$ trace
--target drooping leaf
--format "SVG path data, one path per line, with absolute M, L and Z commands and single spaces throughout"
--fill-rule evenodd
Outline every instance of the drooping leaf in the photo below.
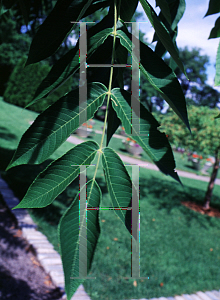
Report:
M 108 115 L 108 119 L 107 134 L 106 145 L 107 147 L 109 143 L 111 139 L 111 138 L 118 128 L 120 126 L 121 122 L 117 115 L 115 111 L 112 107 L 112 104 L 110 100 L 109 107 Z
M 139 0 L 131 0 L 133 1 L 127 0 L 121 0 L 120 3 L 120 17 L 123 21 L 128 22 L 130 21 L 136 10 L 138 5 Z
M 154 52 L 160 57 L 163 58 L 167 51 L 163 44 L 162 44 L 160 40 L 158 40 L 157 44 L 156 44 Z M 171 31 L 170 36 L 177 51 L 178 51 L 178 49 L 176 43 L 177 31 L 177 27 L 176 29 L 176 33 L 175 31 Z M 169 58 L 173 60 L 173 58 L 171 57 Z M 176 67 L 176 64 L 174 61 L 175 65 Z
M 38 100 L 42 98 L 47 96 L 58 88 L 66 81 L 76 72 L 80 69 L 79 58 L 79 41 L 76 46 L 68 52 L 56 62 L 46 77 L 41 83 L 38 88 L 32 100 L 28 105 L 29 106 L 36 102 Z M 99 47 L 105 41 L 112 31 L 112 28 L 107 28 L 102 31 L 89 38 L 87 43 L 88 47 L 87 56 L 88 61 L 95 49 Z
M 125 132 L 133 138 L 143 149 L 158 167 L 165 175 L 169 175 L 176 180 L 180 182 L 180 180 L 176 172 L 174 171 L 175 167 L 175 162 L 172 150 L 170 145 L 164 133 L 162 133 L 157 129 L 160 125 L 150 112 L 137 100 L 137 105 L 140 104 L 140 118 L 139 120 L 140 132 L 137 132 L 133 125 L 132 128 L 132 119 L 137 119 L 138 117 L 137 109 L 135 107 L 132 116 L 131 113 L 131 97 L 130 93 L 124 90 L 116 88 L 111 91 L 113 100 L 114 100 L 112 104 L 125 129 Z M 132 130 L 132 136 L 131 133 L 131 128 Z
M 109 106 L 108 117 L 107 135 L 106 144 L 107 147 L 113 135 L 116 131 L 120 125 L 121 123 L 120 119 L 118 118 L 116 113 L 114 109 L 112 108 L 112 104 L 110 100 Z M 116 55 L 117 63 L 126 65 L 127 63 L 127 59 L 128 53 L 127 49 L 120 44 L 117 49 L 116 51 Z M 121 68 L 117 68 L 118 73 L 117 75 L 117 79 L 118 83 L 117 87 L 124 88 L 123 72 L 124 68 L 120 67 Z M 116 68 L 114 68 L 114 74 Z
M 209 7 L 207 12 L 205 16 L 205 17 L 209 15 L 215 14 L 220 12 L 220 2 L 217 0 L 209 0 Z
M 7 169 L 22 164 L 38 164 L 44 161 L 68 138 L 70 134 L 78 128 L 84 122 L 79 117 L 87 112 L 87 120 L 93 117 L 95 112 L 102 104 L 106 95 L 107 89 L 102 83 L 92 83 L 87 85 L 87 107 L 79 113 L 79 89 L 73 90 L 65 96 L 49 107 L 41 114 L 37 117 L 35 121 L 29 128 L 22 137 L 17 149 Z
M 140 0 L 140 1 L 145 12 L 150 22 L 154 28 L 157 35 L 164 46 L 173 58 L 179 67 L 186 76 L 186 73 L 183 65 L 180 59 L 175 47 L 169 34 L 169 32 L 165 26 L 160 20 L 151 6 L 148 2 L 147 0 Z
M 120 43 L 117 49 L 115 54 L 116 56 L 116 60 L 118 64 L 120 64 L 127 65 L 128 61 L 128 50 L 124 47 Z M 118 76 L 117 78 L 119 87 L 122 88 L 124 88 L 124 84 L 123 75 L 124 69 L 127 67 L 121 67 L 119 68 L 118 69 Z
M 79 262 L 79 245 L 81 241 L 80 238 L 82 227 L 87 225 L 87 234 L 86 238 L 87 242 L 87 248 L 84 247 L 82 250 L 83 252 L 87 251 L 87 271 L 89 272 L 92 262 L 98 239 L 100 234 L 99 215 L 99 210 L 87 210 L 87 218 L 80 219 L 80 224 L 81 226 L 79 230 L 79 195 L 77 195 L 73 202 L 62 217 L 58 226 L 58 234 L 59 238 L 60 250 L 63 266 L 65 278 L 65 290 L 67 295 L 67 299 L 70 300 L 72 296 L 75 292 L 78 287 L 85 279 L 79 276 L 80 275 L 79 266 L 80 268 L 80 263 L 85 264 L 84 261 Z M 99 207 L 101 199 L 101 191 L 96 181 L 90 180 L 87 184 L 87 207 Z
M 156 89 L 171 107 L 177 115 L 178 115 L 188 128 L 190 130 L 189 122 L 187 115 L 186 103 L 184 95 L 182 89 L 178 80 L 175 74 L 169 66 L 146 45 L 142 42 L 140 42 L 140 69 L 148 80 L 151 85 Z M 122 31 L 118 29 L 117 33 L 120 39 L 121 44 L 132 54 L 132 45 L 131 41 L 127 35 Z M 134 56 L 132 59 L 136 59 Z
M 170 3 L 171 14 L 173 19 L 171 27 L 172 30 L 175 30 L 179 22 L 183 16 L 186 8 L 186 4 L 185 0 L 177 0 L 175 1 Z M 173 17 L 174 16 L 176 17 Z
M 85 165 L 90 165 L 94 158 L 100 145 L 93 141 L 87 141 L 76 146 L 54 162 L 49 165 L 44 171 L 39 174 L 35 180 L 31 185 L 28 190 L 25 196 L 22 200 L 14 209 L 21 208 L 40 208 L 45 207 L 52 203 L 59 194 L 64 191 L 67 186 L 79 175 L 80 170 L 80 166 Z
M 77 25 L 70 22 L 77 22 L 81 19 L 93 13 L 97 10 L 104 7 L 108 6 L 108 1 L 102 0 L 97 1 L 91 0 L 67 0 L 65 1 L 59 0 L 53 9 L 44 22 L 39 28 L 31 44 L 28 59 L 26 65 L 38 62 L 46 58 L 55 53 L 66 37 Z M 93 2 L 97 2 L 94 5 L 89 5 Z
M 104 171 L 107 184 L 108 191 L 110 195 L 113 207 L 118 208 L 128 208 L 131 201 L 132 195 L 132 182 L 128 173 L 121 159 L 118 155 L 113 149 L 107 147 L 102 150 L 103 151 L 102 158 L 102 163 Z M 127 210 L 114 210 L 116 214 L 126 226 L 125 219 Z M 129 224 L 128 230 L 131 234 L 131 224 Z
M 220 41 L 219 43 L 217 52 L 216 61 L 216 67 L 215 82 L 215 86 L 219 86 L 220 84 Z
M 156 0 L 156 6 L 159 6 L 161 10 L 161 12 L 166 19 L 169 23 L 170 25 L 172 21 L 171 20 L 171 15 L 169 5 L 167 1 L 168 0 Z
M 212 29 L 211 31 L 208 39 L 216 38 L 220 37 L 220 17 L 216 20 L 215 25 Z
M 159 15 L 160 20 L 162 21 L 167 28 L 169 32 L 170 36 L 177 51 L 178 53 L 178 49 L 176 45 L 176 39 L 178 30 L 178 26 L 177 26 L 185 11 L 186 5 L 185 0 L 175 0 L 173 1 L 168 1 L 170 11 L 171 15 L 171 24 L 169 24 L 163 14 L 161 12 Z M 157 43 L 155 49 L 155 53 L 159 55 L 161 57 L 163 57 L 167 51 L 166 49 L 155 33 L 153 39 L 153 41 L 157 41 Z M 173 61 L 172 57 L 171 58 Z

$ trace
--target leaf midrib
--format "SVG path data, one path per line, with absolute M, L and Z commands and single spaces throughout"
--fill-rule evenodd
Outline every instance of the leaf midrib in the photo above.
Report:
M 157 161 L 157 158 L 152 152 L 148 146 L 149 145 L 147 145 L 142 141 L 141 137 L 139 137 L 139 133 L 134 130 L 136 129 L 133 129 L 136 134 L 136 136 L 138 136 L 137 140 L 140 139 L 144 146 L 143 148 L 146 148 L 147 152 L 151 154 L 150 155 L 154 158 L 153 160 Z M 120 102 L 117 98 L 115 94 L 111 95 L 114 96 L 123 113 L 123 115 L 126 117 L 124 118 L 128 120 L 127 121 L 130 125 L 131 127 L 131 124 L 128 118 L 127 119 L 127 115 L 124 112 L 123 107 L 120 103 Z M 134 136 L 133 139 L 135 139 L 135 138 Z M 115 105 L 114 102 L 113 105 Z M 141 122 L 140 125 L 141 127 Z
M 80 166 L 76 168 L 74 172 L 67 177 L 63 181 L 56 185 L 57 186 L 53 188 L 49 191 L 43 195 L 44 197 L 48 196 L 48 194 L 53 192 L 53 189 L 54 191 L 57 187 L 61 186 L 61 184 L 65 183 L 71 176 L 79 170 L 81 165 L 85 165 L 83 164 L 93 156 L 91 155 L 93 155 L 99 150 L 96 150 L 94 151 L 88 156 L 87 157 L 81 164 Z M 38 197 L 33 199 L 31 202 L 31 200 L 27 203 L 30 203 L 37 200 L 38 199 L 42 198 L 42 196 L 40 196 Z M 38 179 L 37 177 L 36 181 Z M 51 180 L 50 178 L 49 180 Z
M 108 175 L 107 179 L 109 184 L 111 187 L 112 192 L 116 201 L 116 202 L 118 205 L 118 207 L 120 207 L 119 203 L 118 204 L 117 198 L 115 195 L 115 194 L 112 183 L 111 182 L 109 179 L 110 178 L 110 174 L 108 170 L 109 169 L 106 156 L 104 155 L 106 154 L 103 154 L 104 160 L 107 166 L 106 171 Z M 123 213 L 122 212 L 121 207 L 120 210 L 120 211 L 123 217 L 124 217 Z
M 72 118 L 64 124 L 60 126 L 58 130 L 54 131 L 48 136 L 39 142 L 40 143 L 35 144 L 35 146 L 31 148 L 23 154 L 19 156 L 19 160 L 23 157 L 27 156 L 29 152 L 35 151 L 33 150 L 40 145 L 46 141 L 44 140 L 50 139 L 55 135 L 61 130 L 63 130 L 63 128 L 67 126 L 70 122 L 74 121 L 74 119 L 75 119 L 80 115 L 79 113 L 74 117 Z M 83 110 L 81 113 L 82 113 L 95 102 L 99 100 L 98 99 L 106 94 L 106 92 L 102 94 L 93 101 L 84 109 Z M 54 150 L 55 151 L 62 143 Z M 34 126 L 34 123 L 33 124 Z
M 74 268 L 76 263 L 76 254 L 79 243 L 79 241 L 81 234 L 81 230 L 79 230 L 79 234 L 77 240 L 75 249 L 74 254 L 75 252 L 72 262 L 71 274 L 75 273 L 74 272 Z M 94 186 L 96 181 L 95 180 L 94 178 L 89 181 L 91 182 L 92 180 L 92 185 L 89 196 L 88 195 L 89 199 L 89 201 L 87 197 L 87 206 L 89 203 L 93 187 Z M 84 223 L 85 215 L 84 213 L 83 217 L 82 224 Z M 87 184 L 87 182 L 86 185 L 84 185 L 86 189 Z M 100 196 L 100 190 L 99 192 L 99 198 Z M 79 193 L 78 194 L 79 196 Z

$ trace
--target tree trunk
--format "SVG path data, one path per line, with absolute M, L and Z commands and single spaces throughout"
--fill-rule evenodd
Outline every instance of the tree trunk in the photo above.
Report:
M 203 208 L 208 210 L 210 207 L 210 203 L 214 186 L 215 179 L 216 179 L 219 167 L 220 159 L 218 156 L 218 149 L 219 151 L 218 147 L 215 154 L 215 162 L 213 168 L 213 169 L 208 186 L 204 201 Z

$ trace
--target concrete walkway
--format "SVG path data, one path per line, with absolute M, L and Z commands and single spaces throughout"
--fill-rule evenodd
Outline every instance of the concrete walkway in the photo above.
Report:
M 3 180 L 0 175 L 0 191 L 2 195 L 5 202 L 9 208 L 16 218 L 18 223 L 18 227 L 22 230 L 22 235 L 35 250 L 36 256 L 39 262 L 46 272 L 50 277 L 55 286 L 59 287 L 62 292 L 63 290 L 63 297 L 62 299 L 66 300 L 66 295 L 64 291 L 64 276 L 61 258 L 58 252 L 54 250 L 53 246 L 41 232 L 37 231 L 37 225 L 33 221 L 26 209 L 21 209 L 11 210 L 14 207 L 20 203 L 19 199 L 15 196 L 13 192 L 9 187 L 5 180 Z M 80 285 L 73 297 L 72 296 L 71 300 L 91 300 L 85 291 L 83 285 Z

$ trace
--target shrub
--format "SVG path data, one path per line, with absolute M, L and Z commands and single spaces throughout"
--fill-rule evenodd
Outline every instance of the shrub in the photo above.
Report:
M 9 79 L 4 95 L 4 101 L 21 107 L 25 107 L 29 103 L 30 103 L 34 95 L 37 88 L 43 79 L 44 79 L 51 69 L 49 65 L 44 63 L 38 63 L 24 67 L 26 61 L 26 57 L 22 57 L 18 64 L 14 69 Z M 28 109 L 39 113 L 45 110 L 47 107 L 55 102 L 66 93 L 70 91 L 71 87 L 72 79 L 70 78 L 69 80 L 52 94 L 47 97 L 37 101 L 35 104 L 31 105 Z
M 19 34 L 16 29 L 16 21 L 11 19 L 9 14 L 7 18 L 5 14 L 0 20 L 0 94 L 2 97 L 5 91 L 8 80 L 14 68 L 18 63 L 21 57 L 28 54 L 28 51 L 31 41 L 30 37 L 25 34 Z
M 188 106 L 188 116 L 192 134 L 191 136 L 189 132 L 183 123 L 173 111 L 168 112 L 166 115 L 161 114 L 156 115 L 157 119 L 161 125 L 162 130 L 168 135 L 168 139 L 172 145 L 174 145 L 177 147 L 182 147 L 186 148 L 191 151 L 195 151 L 200 153 L 205 157 L 210 155 L 214 156 L 216 149 L 220 147 L 220 132 L 218 122 L 215 118 L 219 112 L 218 108 L 209 109 L 211 108 L 204 106 L 199 106 L 199 107 L 191 105 L 192 106 Z

